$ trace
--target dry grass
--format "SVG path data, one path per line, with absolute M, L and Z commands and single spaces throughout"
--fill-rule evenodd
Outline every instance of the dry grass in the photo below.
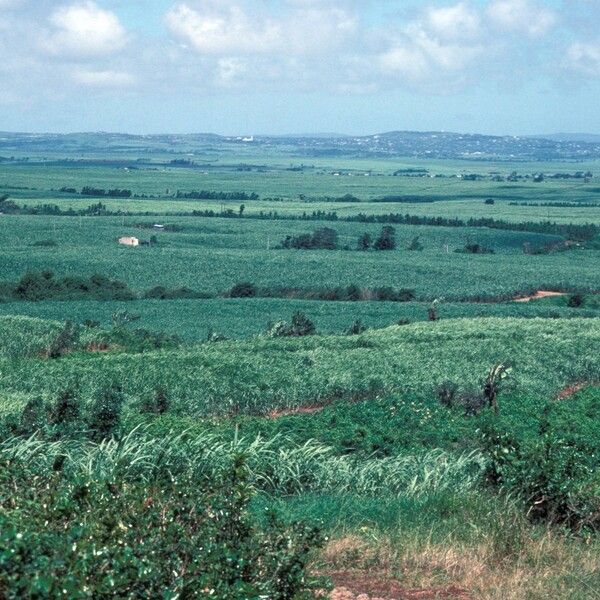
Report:
M 501 539 L 491 538 L 475 543 L 468 543 L 450 539 L 443 543 L 435 543 L 415 536 L 377 539 L 359 535 L 351 535 L 331 540 L 323 552 L 319 572 L 332 574 L 337 585 L 358 596 L 402 599 L 414 597 L 418 593 L 425 597 L 471 598 L 479 600 L 589 600 L 600 599 L 600 549 L 597 544 L 574 538 L 560 532 L 549 530 L 542 532 L 534 531 L 535 536 L 519 536 L 507 546 Z M 387 585 L 388 593 L 381 593 L 382 582 L 395 582 Z M 360 582 L 359 589 L 351 590 L 356 581 Z M 370 580 L 372 592 L 368 594 Z

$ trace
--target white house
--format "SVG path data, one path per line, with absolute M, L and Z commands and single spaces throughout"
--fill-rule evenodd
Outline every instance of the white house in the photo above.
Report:
M 118 241 L 119 244 L 122 245 L 135 247 L 139 246 L 139 239 L 135 237 L 120 237 Z

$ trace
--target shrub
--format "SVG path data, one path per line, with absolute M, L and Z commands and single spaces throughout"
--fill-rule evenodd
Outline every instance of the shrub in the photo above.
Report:
M 223 599 L 264 598 L 279 600 L 316 598 L 316 587 L 326 587 L 320 581 L 307 577 L 305 570 L 312 550 L 322 545 L 324 538 L 317 529 L 298 523 L 286 525 L 272 512 L 267 513 L 262 523 L 250 515 L 249 506 L 252 494 L 242 458 L 234 457 L 231 466 L 214 475 L 202 477 L 192 472 L 177 476 L 128 481 L 120 476 L 108 479 L 95 475 L 72 476 L 64 465 L 67 459 L 64 455 L 54 462 L 54 468 L 31 476 L 28 465 L 17 459 L 0 473 L 0 586 L 2 598 L 191 598 L 210 597 Z
M 158 386 L 155 390 L 153 396 L 147 399 L 142 405 L 142 412 L 158 415 L 166 414 L 170 407 L 170 399 L 167 391 L 164 386 Z
M 248 298 L 255 297 L 258 292 L 257 287 L 253 283 L 247 282 L 235 284 L 231 289 L 229 295 L 232 298 Z
M 47 240 L 40 240 L 36 241 L 31 245 L 34 247 L 49 247 L 49 248 L 58 246 L 58 244 L 55 240 L 49 239 L 45 239 Z
M 573 294 L 568 298 L 567 305 L 568 306 L 572 308 L 578 308 L 582 306 L 584 302 L 584 296 L 581 294 Z
M 517 495 L 523 500 L 527 514 L 532 520 L 563 524 L 577 531 L 587 529 L 600 530 L 600 479 L 597 475 L 598 466 L 594 451 L 598 453 L 598 443 L 590 447 L 582 437 L 568 437 L 564 431 L 553 428 L 547 419 L 542 418 L 539 435 L 523 439 L 510 432 L 489 425 L 483 428 L 481 436 L 482 446 L 489 460 L 488 477 L 491 481 L 502 486 L 505 490 Z
M 307 315 L 301 311 L 297 311 L 292 317 L 291 326 L 291 335 L 294 336 L 299 337 L 311 335 L 316 332 L 316 328 L 313 322 L 309 319 Z
M 406 289 L 395 290 L 391 287 L 386 286 L 373 289 L 375 297 L 378 301 L 407 302 L 414 300 L 415 296 L 414 291 Z
M 375 242 L 373 246 L 375 250 L 383 251 L 386 250 L 394 250 L 396 247 L 395 232 L 395 228 L 391 226 L 384 226 L 381 231 L 379 238 Z
M 496 252 L 492 249 L 477 243 L 467 243 L 463 248 L 455 249 L 454 253 L 479 254 L 493 254 Z
M 312 234 L 303 234 L 296 236 L 287 236 L 282 242 L 280 247 L 286 249 L 325 249 L 332 250 L 337 249 L 338 236 L 336 231 L 327 227 L 316 229 Z
M 80 423 L 81 411 L 80 403 L 73 389 L 69 388 L 60 393 L 54 405 L 51 410 L 51 423 L 60 427 L 63 431 L 72 427 L 72 426 Z
M 62 329 L 55 338 L 51 340 L 46 352 L 46 356 L 51 359 L 56 359 L 63 356 L 75 348 L 79 337 L 79 331 L 77 326 L 70 321 L 67 321 L 64 325 Z
M 425 248 L 424 247 L 420 240 L 422 238 L 419 236 L 414 236 L 407 248 L 407 250 L 412 251 L 421 251 Z
M 91 404 L 87 421 L 91 438 L 97 441 L 102 441 L 115 435 L 120 424 L 121 413 L 124 401 L 123 393 L 119 385 L 113 384 L 104 389 L 98 399 Z
M 357 243 L 357 250 L 362 251 L 366 251 L 370 249 L 373 242 L 372 243 L 372 238 L 370 234 L 368 233 L 364 233 L 359 239 Z
M 294 314 L 290 324 L 284 321 L 280 321 L 273 324 L 269 323 L 267 326 L 267 336 L 272 337 L 302 337 L 314 334 L 316 332 L 316 328 L 313 322 L 302 312 L 299 311 Z
M 436 394 L 441 404 L 447 408 L 451 408 L 455 406 L 457 400 L 458 390 L 458 385 L 451 381 L 446 381 L 436 387 Z
M 346 334 L 350 336 L 354 335 L 358 335 L 366 331 L 367 331 L 368 328 L 364 325 L 363 324 L 360 319 L 354 322 L 346 332 Z

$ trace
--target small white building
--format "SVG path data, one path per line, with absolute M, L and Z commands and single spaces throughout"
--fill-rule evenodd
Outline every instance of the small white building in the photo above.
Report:
M 135 247 L 139 246 L 139 239 L 135 237 L 123 237 L 119 238 L 118 243 L 121 245 Z

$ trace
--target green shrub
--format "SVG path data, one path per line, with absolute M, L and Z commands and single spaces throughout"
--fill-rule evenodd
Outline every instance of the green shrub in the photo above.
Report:
M 305 576 L 305 568 L 312 550 L 323 543 L 319 530 L 296 523 L 285 525 L 273 514 L 269 513 L 262 526 L 249 516 L 248 506 L 251 496 L 243 458 L 234 458 L 231 467 L 210 477 L 199 476 L 192 472 L 146 481 L 71 475 L 67 468 L 68 458 L 63 454 L 48 471 L 31 474 L 29 466 L 16 459 L 0 472 L 0 589 L 2 597 L 8 600 L 24 598 L 186 598 L 207 597 L 236 600 L 242 598 L 270 598 L 274 600 L 313 598 L 317 582 Z
M 396 247 L 395 232 L 395 228 L 391 226 L 387 225 L 382 228 L 380 235 L 373 245 L 374 249 L 379 251 L 388 250 L 394 250 Z
M 59 358 L 71 351 L 77 346 L 79 335 L 79 330 L 77 326 L 70 321 L 67 321 L 62 329 L 51 341 L 46 352 L 46 356 L 51 359 Z
M 347 335 L 358 335 L 366 331 L 368 328 L 364 325 L 363 324 L 360 319 L 354 322 L 346 332 Z
M 116 434 L 120 425 L 121 413 L 124 401 L 124 396 L 120 386 L 113 384 L 102 390 L 98 399 L 91 404 L 87 420 L 87 424 L 90 431 L 90 435 L 92 439 L 99 441 L 109 438 Z
M 247 282 L 235 284 L 230 290 L 229 295 L 232 298 L 248 298 L 255 297 L 258 291 L 256 286 L 253 283 Z

